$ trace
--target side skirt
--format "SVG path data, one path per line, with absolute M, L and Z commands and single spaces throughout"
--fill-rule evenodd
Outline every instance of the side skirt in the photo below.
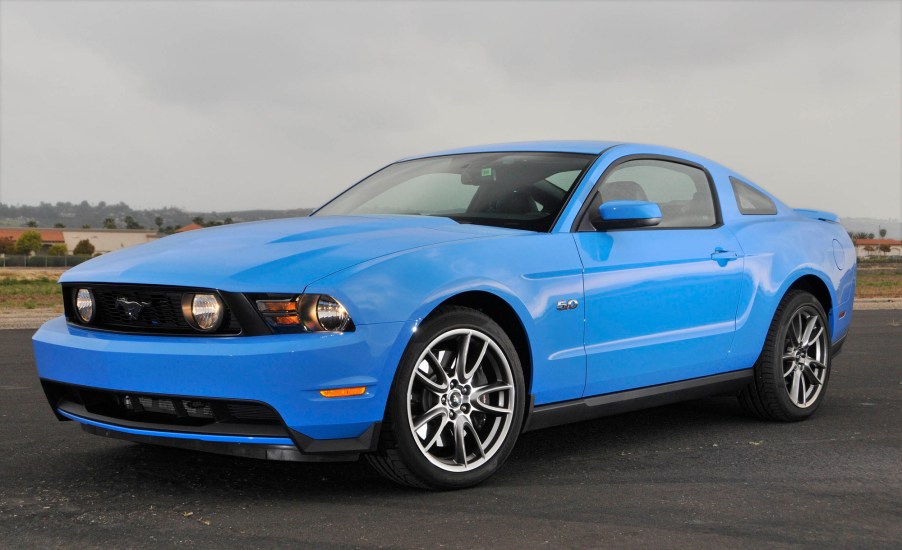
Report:
M 523 432 L 607 416 L 714 395 L 738 393 L 753 378 L 753 368 L 688 380 L 557 403 L 537 406 L 531 404 Z

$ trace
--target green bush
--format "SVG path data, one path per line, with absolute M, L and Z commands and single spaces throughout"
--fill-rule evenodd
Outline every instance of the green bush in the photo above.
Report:
M 95 246 L 87 239 L 83 239 L 77 243 L 73 251 L 73 255 L 83 255 L 88 256 L 93 255 L 95 250 Z
M 68 250 L 65 244 L 56 244 L 51 246 L 48 250 L 47 254 L 50 256 L 65 256 L 68 254 Z
M 42 249 L 43 243 L 41 233 L 36 230 L 29 230 L 22 233 L 15 245 L 15 253 L 25 255 L 29 255 Z

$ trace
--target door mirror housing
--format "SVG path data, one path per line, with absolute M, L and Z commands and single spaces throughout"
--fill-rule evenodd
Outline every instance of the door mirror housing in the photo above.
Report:
M 590 220 L 593 226 L 600 231 L 615 229 L 622 229 L 648 227 L 656 226 L 660 223 L 662 215 L 659 205 L 654 202 L 626 200 L 614 200 L 601 204 Z

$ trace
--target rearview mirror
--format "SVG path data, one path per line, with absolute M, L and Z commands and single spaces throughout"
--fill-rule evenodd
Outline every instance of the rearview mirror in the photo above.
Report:
M 616 200 L 602 203 L 590 221 L 597 230 L 602 230 L 635 228 L 656 226 L 660 223 L 662 215 L 659 205 L 653 202 L 625 200 Z

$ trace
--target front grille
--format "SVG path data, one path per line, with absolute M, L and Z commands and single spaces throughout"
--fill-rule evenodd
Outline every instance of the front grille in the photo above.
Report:
M 77 324 L 82 324 L 75 314 L 72 304 L 73 296 L 78 288 L 89 288 L 93 293 L 97 310 L 90 327 L 121 332 L 164 334 L 199 334 L 187 322 L 182 311 L 182 296 L 187 293 L 206 293 L 215 292 L 205 289 L 142 285 L 125 285 L 86 284 L 82 285 L 63 285 L 67 319 Z M 224 317 L 220 327 L 212 334 L 227 335 L 241 334 L 241 326 L 228 304 L 224 300 Z M 143 306 L 136 318 L 130 317 L 119 303 L 120 299 L 139 303 Z

